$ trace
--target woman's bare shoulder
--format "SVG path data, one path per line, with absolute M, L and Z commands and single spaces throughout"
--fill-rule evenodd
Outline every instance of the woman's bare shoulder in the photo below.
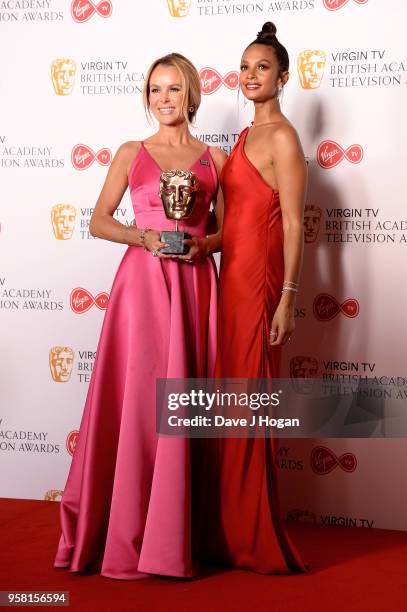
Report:
M 223 164 L 228 156 L 226 152 L 224 150 L 217 147 L 209 147 L 209 151 L 215 163 L 220 165 L 221 167 Z
M 293 125 L 287 120 L 282 120 L 282 121 L 267 127 L 267 135 L 264 141 L 265 146 L 273 155 L 273 157 L 280 152 L 288 154 L 303 154 L 301 143 L 297 132 Z
M 140 149 L 141 145 L 141 141 L 128 141 L 119 146 L 115 155 L 112 165 L 121 171 L 128 173 L 128 171 L 134 159 L 138 153 Z
M 130 157 L 134 157 L 138 152 L 141 146 L 141 141 L 127 141 L 119 146 L 116 155 L 124 159 Z
M 293 125 L 287 120 L 278 123 L 270 133 L 270 137 L 275 143 L 289 147 L 298 147 L 300 144 L 300 140 L 297 132 Z

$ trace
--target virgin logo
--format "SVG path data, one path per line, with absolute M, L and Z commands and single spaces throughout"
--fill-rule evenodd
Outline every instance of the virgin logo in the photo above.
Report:
M 108 305 L 109 295 L 107 292 L 102 292 L 97 294 L 95 298 L 85 289 L 79 287 L 74 289 L 71 293 L 70 298 L 70 305 L 72 310 L 77 314 L 82 314 L 86 312 L 94 305 L 98 308 L 102 310 L 106 310 Z
M 238 86 L 238 73 L 235 71 L 229 71 L 223 78 L 218 71 L 212 68 L 206 67 L 200 70 L 199 75 L 201 86 L 201 92 L 206 95 L 216 92 L 221 86 L 223 83 L 228 89 L 235 90 Z
M 337 10 L 341 8 L 349 2 L 349 0 L 323 0 L 323 3 L 326 9 L 333 11 Z M 367 0 L 354 0 L 356 3 L 361 5 L 365 4 L 369 1 Z
M 74 430 L 68 434 L 66 441 L 66 448 L 68 452 L 71 456 L 73 455 L 76 447 L 77 439 L 79 432 L 80 431 Z
M 93 152 L 91 148 L 83 144 L 76 144 L 72 150 L 71 155 L 71 161 L 75 169 L 80 170 L 84 170 L 90 167 L 95 160 L 101 165 L 106 166 L 110 164 L 112 157 L 110 149 L 106 148 L 102 148 L 96 153 Z
M 88 20 L 97 12 L 100 16 L 104 18 L 110 17 L 112 10 L 112 3 L 108 0 L 104 0 L 100 2 L 96 5 L 90 0 L 73 0 L 71 4 L 71 13 L 72 17 L 76 22 L 80 23 L 84 22 Z
M 340 304 L 333 296 L 323 293 L 316 296 L 313 303 L 313 310 L 315 317 L 321 321 L 328 321 L 332 319 L 341 311 L 346 316 L 350 318 L 356 317 L 359 313 L 359 302 L 354 298 L 348 298 Z
M 343 454 L 338 457 L 335 454 L 331 449 L 323 446 L 317 446 L 312 449 L 310 457 L 310 461 L 313 471 L 319 475 L 325 475 L 333 471 L 338 466 L 344 471 L 349 473 L 354 472 L 357 466 L 357 461 L 356 457 L 353 453 L 349 452 Z
M 330 169 L 336 166 L 345 158 L 350 162 L 354 164 L 360 163 L 363 157 L 363 148 L 358 144 L 351 145 L 345 151 L 340 145 L 333 141 L 329 140 L 325 140 L 318 145 L 317 156 L 317 160 L 320 166 L 326 169 Z

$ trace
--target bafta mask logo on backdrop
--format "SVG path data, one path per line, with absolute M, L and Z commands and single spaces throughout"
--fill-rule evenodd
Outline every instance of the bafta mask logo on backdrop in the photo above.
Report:
M 50 490 L 46 492 L 44 496 L 44 500 L 49 501 L 60 501 L 62 497 L 63 493 L 63 491 L 59 490 Z
M 167 0 L 168 8 L 171 16 L 178 18 L 187 16 L 189 12 L 191 5 L 191 0 Z
M 96 4 L 89 0 L 73 0 L 71 4 L 71 14 L 74 21 L 81 23 L 87 21 L 96 13 L 101 17 L 106 18 L 110 17 L 113 8 L 110 0 L 103 0 Z
M 234 90 L 238 89 L 239 79 L 238 71 L 229 71 L 223 78 L 217 70 L 209 67 L 205 67 L 200 70 L 199 75 L 201 86 L 201 94 L 208 95 L 215 93 L 223 84 L 229 89 Z
M 79 432 L 78 430 L 72 430 L 68 435 L 66 441 L 66 447 L 67 451 L 71 456 L 74 454 L 76 446 L 78 436 Z
M 61 240 L 67 240 L 72 238 L 75 225 L 76 213 L 76 209 L 73 205 L 67 204 L 55 204 L 51 210 L 51 219 L 53 232 L 56 239 Z
M 304 50 L 298 55 L 297 66 L 300 83 L 303 89 L 313 90 L 318 88 L 322 82 L 326 61 L 326 52 L 319 50 Z
M 350 163 L 357 164 L 362 161 L 364 153 L 362 146 L 358 144 L 351 145 L 345 151 L 337 142 L 330 140 L 324 140 L 319 144 L 317 151 L 317 161 L 320 166 L 325 169 L 331 169 L 338 165 L 345 157 Z
M 333 296 L 323 293 L 316 296 L 313 303 L 313 311 L 316 318 L 321 321 L 325 322 L 331 320 L 340 312 L 351 319 L 358 316 L 360 308 L 359 303 L 355 298 L 348 298 L 340 304 Z
M 79 287 L 74 289 L 71 293 L 70 298 L 70 305 L 72 310 L 77 314 L 82 314 L 86 312 L 94 305 L 98 308 L 102 310 L 106 310 L 108 305 L 109 295 L 107 292 L 102 292 L 96 295 L 95 298 L 85 289 Z
M 112 154 L 109 148 L 102 148 L 95 154 L 92 149 L 86 145 L 82 144 L 78 144 L 73 147 L 71 154 L 71 161 L 75 169 L 80 170 L 84 170 L 90 167 L 95 160 L 102 166 L 108 166 L 111 162 Z
M 336 455 L 331 449 L 323 446 L 316 446 L 311 450 L 310 460 L 311 466 L 314 472 L 319 475 L 325 475 L 330 473 L 338 466 L 344 471 L 349 473 L 354 472 L 357 466 L 357 460 L 355 454 L 350 452 L 344 453 L 338 457 Z
M 309 356 L 295 356 L 290 361 L 290 373 L 292 388 L 298 393 L 306 395 L 312 393 L 314 388 L 315 380 L 318 376 L 318 362 L 316 358 Z
M 60 383 L 69 381 L 73 367 L 74 353 L 70 347 L 55 346 L 50 349 L 49 354 L 49 364 L 52 377 L 54 381 Z
M 317 239 L 320 227 L 320 223 L 322 215 L 322 211 L 320 207 L 315 205 L 306 205 L 304 213 L 304 239 L 305 243 L 314 243 Z
M 64 96 L 72 94 L 73 89 L 75 82 L 76 68 L 76 64 L 74 60 L 67 58 L 60 58 L 52 61 L 51 66 L 51 77 L 54 90 L 57 95 Z
M 349 1 L 350 0 L 323 0 L 324 5 L 327 10 L 334 11 L 339 9 L 346 5 Z M 361 5 L 365 4 L 369 1 L 367 0 L 354 0 L 357 4 Z
M 295 522 L 310 523 L 315 524 L 317 521 L 316 515 L 312 511 L 300 509 L 292 509 L 287 512 L 286 519 L 289 522 Z

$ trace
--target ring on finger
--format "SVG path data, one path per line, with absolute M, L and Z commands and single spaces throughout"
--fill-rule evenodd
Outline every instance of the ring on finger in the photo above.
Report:
M 152 249 L 152 251 L 151 252 L 153 257 L 157 257 L 158 255 L 158 250 L 156 249 Z

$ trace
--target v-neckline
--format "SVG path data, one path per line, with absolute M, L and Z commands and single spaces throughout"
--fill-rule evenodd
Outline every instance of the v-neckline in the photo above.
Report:
M 156 166 L 160 171 L 161 172 L 165 172 L 158 163 L 145 146 L 143 141 L 141 141 L 141 145 L 143 149 L 154 163 Z M 204 151 L 194 162 L 194 163 L 187 168 L 186 171 L 192 171 L 192 168 L 201 160 L 203 156 L 208 154 L 209 149 L 209 145 L 207 145 Z M 174 168 L 170 168 L 169 167 L 168 171 Z

